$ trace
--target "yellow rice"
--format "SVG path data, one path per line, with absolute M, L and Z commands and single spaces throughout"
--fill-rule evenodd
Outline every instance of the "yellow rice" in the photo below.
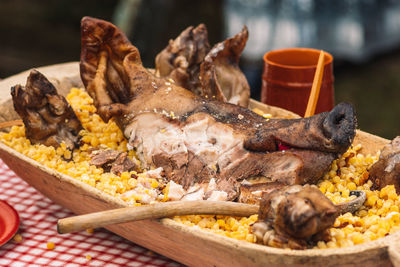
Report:
M 157 199 L 162 202 L 168 200 L 168 186 L 164 187 L 161 181 L 146 176 L 146 173 L 138 172 L 125 172 L 120 175 L 109 173 L 104 173 L 103 169 L 89 164 L 89 152 L 91 148 L 100 147 L 106 147 L 121 151 L 127 151 L 127 142 L 120 130 L 112 119 L 105 124 L 97 114 L 92 100 L 83 89 L 72 88 L 67 98 L 81 122 L 84 128 L 80 133 L 82 137 L 82 145 L 71 153 L 63 144 L 56 149 L 42 145 L 32 145 L 29 140 L 25 138 L 24 126 L 14 126 L 9 133 L 2 133 L 0 137 L 1 141 L 19 152 L 47 166 L 81 181 L 125 201 L 130 205 L 141 205 L 141 196 L 134 194 L 123 194 L 138 187 L 138 181 L 149 184 L 149 189 L 144 189 L 144 193 L 148 193 L 153 189 L 161 192 Z M 345 247 L 362 243 L 382 237 L 400 230 L 400 215 L 399 211 L 400 199 L 395 190 L 394 186 L 388 186 L 380 190 L 369 190 L 372 184 L 368 177 L 368 168 L 377 160 L 378 155 L 364 155 L 359 153 L 361 146 L 350 147 L 344 155 L 332 163 L 330 169 L 317 185 L 322 192 L 335 203 L 346 201 L 352 198 L 349 194 L 350 190 L 364 190 L 367 195 L 367 199 L 362 208 L 354 214 L 347 213 L 338 217 L 330 231 L 332 240 L 328 242 L 319 241 L 315 248 L 328 248 Z M 256 237 L 249 232 L 249 226 L 257 220 L 257 215 L 241 218 L 237 217 L 213 215 L 189 215 L 187 216 L 177 216 L 172 219 L 177 222 L 221 235 L 250 242 L 256 242 Z M 135 159 L 134 151 L 128 151 L 130 158 Z M 266 114 L 261 114 L 267 119 L 272 116 Z

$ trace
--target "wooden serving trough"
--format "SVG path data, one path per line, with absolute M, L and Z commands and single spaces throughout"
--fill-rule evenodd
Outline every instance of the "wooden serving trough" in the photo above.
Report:
M 108 226 L 107 229 L 131 241 L 184 264 L 192 266 L 319 266 L 400 266 L 400 232 L 374 241 L 346 248 L 334 249 L 318 249 L 298 251 L 273 248 L 237 240 L 221 236 L 180 224 L 170 219 L 140 221 Z M 90 186 L 42 165 L 5 145 L 0 142 L 0 158 L 19 176 L 47 197 L 77 214 L 82 214 L 127 206 L 125 203 Z M 53 82 L 60 92 L 65 95 L 72 86 L 82 86 L 79 76 L 78 62 L 73 62 L 46 67 L 37 68 Z M 0 81 L 0 121 L 8 121 L 18 118 L 13 109 L 10 94 L 10 87 L 19 83 L 24 85 L 29 72 L 28 71 Z M 355 143 L 362 143 L 364 153 L 374 153 L 382 148 L 389 141 L 387 140 L 358 130 Z M 258 108 L 277 117 L 297 117 L 293 113 L 274 107 L 264 105 L 252 99 L 251 108 Z

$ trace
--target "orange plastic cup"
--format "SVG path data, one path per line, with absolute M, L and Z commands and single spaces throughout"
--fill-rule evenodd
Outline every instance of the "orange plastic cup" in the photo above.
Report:
M 289 48 L 287 49 L 275 50 L 268 52 L 264 55 L 264 70 L 262 76 L 262 80 L 261 101 L 266 104 L 280 107 L 289 110 L 302 116 L 304 116 L 313 81 L 320 52 L 320 50 L 307 48 Z M 333 67 L 333 58 L 331 54 L 325 52 L 324 65 L 324 69 L 318 101 L 315 112 L 318 113 L 331 110 L 334 106 Z

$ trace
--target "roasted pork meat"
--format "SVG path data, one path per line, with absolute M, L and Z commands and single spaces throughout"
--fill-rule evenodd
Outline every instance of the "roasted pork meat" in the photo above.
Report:
M 57 147 L 63 142 L 66 144 L 67 148 L 72 149 L 78 146 L 79 140 L 79 131 L 83 129 L 81 124 L 73 110 L 64 97 L 58 94 L 56 88 L 48 81 L 46 77 L 34 69 L 28 77 L 25 87 L 18 85 L 11 88 L 11 93 L 15 110 L 24 121 L 26 137 L 34 144 L 42 144 Z
M 194 92 L 199 95 L 202 93 L 201 83 L 199 78 L 200 72 L 200 66 L 210 49 L 210 46 L 208 40 L 208 33 L 205 24 L 200 24 L 195 29 L 192 25 L 186 29 L 174 40 L 170 40 L 168 46 L 165 48 L 156 56 L 155 63 L 156 74 L 161 77 L 166 78 L 170 78 L 178 85 Z
M 382 149 L 379 159 L 369 170 L 369 177 L 373 184 L 372 188 L 377 189 L 381 189 L 388 185 L 394 185 L 396 189 L 397 194 L 400 194 L 400 136 L 397 136 L 388 144 Z
M 238 202 L 250 204 L 260 205 L 261 199 L 263 194 L 266 193 L 270 193 L 276 190 L 279 190 L 287 186 L 283 183 L 279 182 L 257 182 L 255 181 L 249 182 L 245 180 L 240 184 L 240 188 L 238 198 Z
M 217 181 L 231 179 L 232 183 L 257 176 L 263 176 L 270 182 L 278 182 L 286 184 L 298 184 L 315 183 L 329 167 L 330 163 L 348 148 L 355 135 L 356 121 L 352 105 L 344 103 L 337 105 L 331 112 L 327 112 L 303 119 L 275 119 L 267 120 L 246 108 L 240 106 L 204 98 L 162 78 L 157 77 L 143 67 L 138 50 L 117 27 L 106 21 L 85 17 L 82 21 L 81 29 L 82 45 L 80 68 L 82 80 L 88 92 L 94 100 L 98 113 L 104 121 L 114 118 L 140 159 L 143 168 L 162 167 L 168 179 L 182 185 L 186 189 L 193 185 L 207 183 L 214 177 Z M 283 152 L 279 149 L 283 147 L 288 147 Z
M 99 149 L 93 151 L 90 155 L 91 159 L 90 164 L 103 168 L 105 171 L 109 171 L 115 174 L 120 174 L 124 172 L 135 170 L 136 171 L 138 170 L 137 165 L 133 160 L 129 158 L 127 153 L 114 150 L 110 149 Z
M 297 185 L 293 185 L 278 189 L 271 192 L 263 193 L 258 216 L 258 221 L 251 226 L 251 230 L 256 237 L 258 242 L 267 245 L 281 248 L 304 249 L 313 243 L 313 240 L 324 240 L 329 236 L 327 231 L 333 224 L 336 218 L 339 214 L 339 210 L 318 188 L 307 185 L 303 186 Z
M 248 38 L 248 32 L 247 27 L 233 37 L 217 44 L 210 50 L 210 46 L 208 42 L 208 37 L 207 30 L 204 24 L 201 24 L 195 28 L 192 26 L 183 31 L 175 40 L 170 40 L 169 45 L 157 55 L 155 63 L 157 75 L 163 78 L 170 78 L 175 84 L 191 91 L 198 95 L 208 98 L 240 105 L 247 108 L 250 95 L 250 88 L 246 78 L 239 67 L 239 60 Z
M 248 32 L 247 27 L 244 27 L 242 31 L 233 37 L 215 45 L 206 56 L 200 67 L 200 79 L 202 87 L 201 96 L 246 107 L 247 108 L 250 96 L 250 87 L 245 76 L 239 67 L 239 60 L 248 38 Z

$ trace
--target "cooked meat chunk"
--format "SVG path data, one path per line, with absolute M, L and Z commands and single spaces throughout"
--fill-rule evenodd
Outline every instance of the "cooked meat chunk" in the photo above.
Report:
M 91 159 L 90 164 L 94 165 L 98 167 L 102 167 L 105 171 L 109 171 L 115 174 L 122 174 L 120 173 L 133 170 L 137 170 L 137 166 L 134 161 L 129 158 L 126 152 L 121 152 L 110 149 L 104 150 L 96 150 L 91 153 Z
M 226 200 L 230 201 L 234 200 L 238 197 L 239 189 L 239 183 L 235 180 L 237 179 L 230 177 L 232 178 L 224 179 L 220 179 L 216 182 L 216 186 L 215 190 L 210 190 L 207 192 L 207 196 L 210 197 L 215 193 L 218 192 L 226 192 Z
M 117 157 L 119 156 L 120 152 L 115 150 L 109 149 L 105 150 L 94 150 L 91 154 L 91 159 L 90 164 L 100 167 L 116 160 Z
M 279 190 L 285 187 L 286 185 L 282 183 L 276 182 L 251 183 L 245 180 L 240 186 L 240 192 L 238 201 L 242 203 L 252 204 L 256 204 L 259 205 L 262 197 L 263 193 L 270 193 L 276 190 Z
M 49 146 L 58 147 L 63 141 L 70 150 L 77 146 L 79 142 L 79 131 L 83 129 L 81 124 L 73 110 L 64 97 L 58 94 L 56 89 L 47 79 L 44 75 L 35 70 L 32 70 L 27 80 L 26 86 L 17 85 L 11 88 L 11 93 L 15 109 L 24 122 L 26 137 L 34 144 L 42 144 Z
M 373 182 L 373 189 L 381 189 L 388 185 L 394 185 L 396 189 L 397 194 L 400 194 L 400 136 L 397 136 L 388 144 L 382 149 L 379 159 L 371 168 L 369 172 L 369 177 Z
M 202 89 L 201 95 L 210 98 L 214 98 L 221 101 L 239 105 L 244 107 L 248 106 L 250 95 L 250 88 L 246 78 L 239 67 L 239 60 L 248 38 L 248 32 L 247 27 L 244 27 L 242 31 L 233 37 L 215 45 L 207 55 L 200 67 L 200 73 Z
M 208 40 L 207 29 L 203 23 L 195 28 L 191 26 L 185 30 L 174 40 L 170 40 L 169 45 L 161 52 L 156 56 L 156 74 L 163 78 L 170 78 L 178 85 L 206 98 L 232 103 L 247 107 L 250 95 L 250 88 L 246 78 L 239 68 L 239 59 L 248 39 L 248 31 L 246 27 L 239 33 L 233 37 L 217 44 L 210 50 Z
M 298 249 L 303 249 L 307 248 L 309 242 L 311 242 L 315 239 L 319 240 L 324 239 L 326 232 L 333 224 L 336 218 L 339 214 L 338 210 L 332 202 L 317 188 L 307 185 L 306 186 L 294 185 L 279 189 L 269 193 L 263 193 L 257 222 L 250 227 L 257 238 L 257 242 L 276 247 Z
M 211 48 L 208 42 L 208 33 L 205 24 L 200 24 L 195 29 L 192 25 L 186 29 L 174 40 L 170 40 L 168 46 L 156 56 L 155 65 L 157 75 L 164 78 L 171 78 L 176 84 L 197 94 L 201 94 L 202 89 L 199 78 L 200 70 L 200 65 Z
M 210 179 L 225 180 L 232 178 L 238 181 L 256 176 L 266 177 L 268 181 L 274 181 L 286 184 L 303 184 L 316 182 L 329 167 L 330 163 L 348 148 L 355 135 L 356 120 L 352 106 L 346 103 L 339 104 L 330 112 L 322 113 L 308 118 L 289 120 L 272 119 L 268 121 L 255 113 L 240 106 L 200 97 L 188 90 L 155 76 L 143 66 L 137 49 L 118 28 L 107 22 L 93 18 L 85 17 L 82 21 L 81 77 L 86 88 L 93 99 L 99 114 L 106 121 L 113 117 L 129 141 L 129 145 L 135 150 L 144 168 L 162 167 L 168 179 L 182 185 L 186 189 L 193 185 L 209 183 Z M 279 151 L 280 143 L 289 148 L 284 151 Z

